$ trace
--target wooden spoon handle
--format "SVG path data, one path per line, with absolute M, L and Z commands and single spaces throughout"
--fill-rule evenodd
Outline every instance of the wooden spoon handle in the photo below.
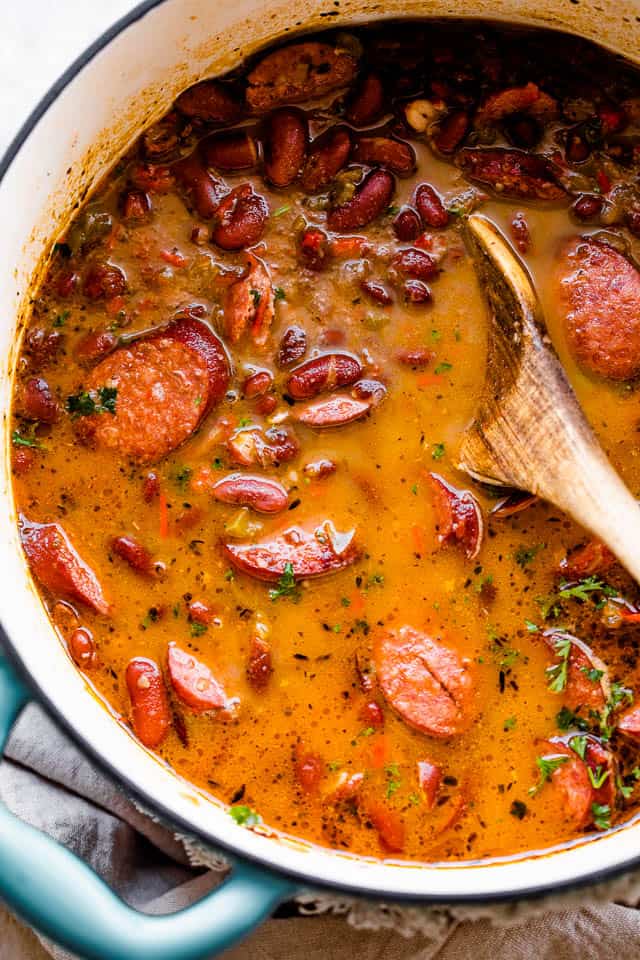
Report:
M 530 491 L 562 509 L 609 547 L 636 580 L 640 581 L 640 507 L 606 458 L 579 405 L 547 335 L 541 307 L 529 275 L 495 225 L 478 214 L 467 219 L 466 235 L 491 311 L 487 372 L 483 391 L 473 423 L 466 432 L 459 447 L 458 466 L 478 480 Z

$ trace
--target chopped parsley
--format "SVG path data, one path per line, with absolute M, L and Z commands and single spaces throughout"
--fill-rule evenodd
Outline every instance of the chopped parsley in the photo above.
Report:
M 386 797 L 391 798 L 402 785 L 402 781 L 400 777 L 398 765 L 394 763 L 390 763 L 385 768 L 385 773 L 387 778 Z
M 611 823 L 611 810 L 609 806 L 593 802 L 591 808 L 594 824 L 598 830 L 606 830 L 610 829 Z
M 564 731 L 568 730 L 572 727 L 582 730 L 589 730 L 589 725 L 586 720 L 564 705 L 556 715 L 556 722 L 559 729 Z
M 229 808 L 229 814 L 238 826 L 251 827 L 261 823 L 261 818 L 259 814 L 247 805 L 238 804 Z
M 523 545 L 518 548 L 514 554 L 514 558 L 516 562 L 522 569 L 526 568 L 528 564 L 532 563 L 540 549 L 542 549 L 544 545 L 542 544 L 538 544 L 531 547 L 527 547 Z
M 296 602 L 300 599 L 300 593 L 291 562 L 285 564 L 284 570 L 277 583 L 277 586 L 269 591 L 269 596 L 272 602 L 274 602 L 281 598 L 288 598 Z
M 437 376 L 448 372 L 452 369 L 453 365 L 449 362 L 443 361 L 438 364 L 435 368 L 434 372 Z
M 273 217 L 277 218 L 283 215 L 291 209 L 291 206 L 288 204 L 280 207 L 273 212 Z
M 232 569 L 228 569 L 225 573 L 224 578 L 227 581 L 233 581 L 235 578 L 235 574 L 233 570 Z
M 57 315 L 53 321 L 52 325 L 54 328 L 58 328 L 64 326 L 69 317 L 71 312 L 68 309 Z
M 212 464 L 212 468 L 217 470 L 221 470 L 224 469 L 224 465 L 222 459 L 219 457 L 217 457 L 213 460 Z
M 527 619 L 524 620 L 526 628 L 529 633 L 535 633 L 540 631 L 538 625 Z
M 580 758 L 584 760 L 587 743 L 587 738 L 583 735 L 579 735 L 572 737 L 569 741 L 569 745 Z
M 195 621 L 190 623 L 190 631 L 192 637 L 197 637 L 207 632 L 208 628 L 206 624 Z
M 595 790 L 600 789 L 606 781 L 609 776 L 609 771 L 605 766 L 604 768 L 597 764 L 594 771 L 591 767 L 587 767 L 589 778 L 592 785 Z
M 184 465 L 174 476 L 174 480 L 180 489 L 184 490 L 188 484 L 192 475 L 192 468 Z
M 42 443 L 34 436 L 22 436 L 17 429 L 12 432 L 12 443 L 17 446 L 38 449 L 45 449 Z
M 108 413 L 115 416 L 116 410 L 117 388 L 103 386 L 97 391 L 83 391 L 68 397 L 66 403 L 67 409 L 74 419 L 81 416 Z
M 533 797 L 538 793 L 556 770 L 570 758 L 565 755 L 560 756 L 540 757 L 536 757 L 536 764 L 539 771 L 539 778 L 537 783 L 528 790 L 529 795 Z
M 341 605 L 344 607 L 349 607 L 351 603 L 351 600 L 347 597 L 343 596 L 341 599 Z
M 286 299 L 286 294 L 283 288 L 279 286 L 276 286 L 274 292 L 274 298 L 275 302 Z
M 565 636 L 561 636 L 556 638 L 553 642 L 554 649 L 559 662 L 547 668 L 546 672 L 549 678 L 548 688 L 551 692 L 558 693 L 562 692 L 565 688 L 567 683 L 569 658 L 571 651 L 572 643 L 571 639 Z
M 595 683 L 600 681 L 604 674 L 604 671 L 596 668 L 583 666 L 579 669 L 587 676 L 588 680 Z
M 260 303 L 262 295 L 257 289 L 251 289 L 250 292 L 255 307 L 257 307 Z
M 517 716 L 511 716 L 506 718 L 503 725 L 503 730 L 506 732 L 510 731 L 516 727 L 517 721 Z
M 610 722 L 611 717 L 617 708 L 626 701 L 631 706 L 634 701 L 634 696 L 632 691 L 619 682 L 615 682 L 611 684 L 610 696 L 599 718 L 600 730 L 601 734 L 604 739 L 609 739 L 613 732 L 614 724 Z
M 514 800 L 511 805 L 510 810 L 510 814 L 520 820 L 524 818 L 527 812 L 526 804 L 522 801 L 518 800 Z
M 592 576 L 574 584 L 564 581 L 560 583 L 558 592 L 561 599 L 575 599 L 585 603 L 593 593 L 601 593 L 607 596 L 616 596 L 617 592 L 611 587 L 594 576 Z
M 251 417 L 243 417 L 239 422 L 239 427 L 241 428 L 245 428 L 251 426 L 253 423 Z
M 432 445 L 431 456 L 433 460 L 438 460 L 442 459 L 445 453 L 445 444 L 441 442 Z

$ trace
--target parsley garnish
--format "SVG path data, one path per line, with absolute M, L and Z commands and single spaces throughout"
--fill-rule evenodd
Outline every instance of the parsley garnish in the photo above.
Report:
M 190 628 L 191 636 L 196 637 L 201 636 L 202 634 L 206 633 L 208 629 L 207 625 L 196 621 L 190 623 Z
M 385 768 L 385 772 L 387 779 L 386 797 L 389 798 L 393 796 L 401 786 L 402 782 L 399 772 L 398 765 L 394 763 L 390 763 Z
M 599 681 L 602 677 L 604 675 L 604 671 L 596 668 L 583 666 L 580 669 L 587 677 L 590 681 L 595 683 Z
M 117 388 L 104 386 L 97 391 L 83 391 L 75 395 L 68 396 L 66 405 L 67 409 L 74 419 L 81 416 L 108 413 L 115 415 L 116 410 Z
M 506 718 L 503 725 L 503 731 L 507 732 L 515 728 L 517 721 L 517 716 L 511 716 Z
M 586 720 L 580 717 L 566 706 L 563 706 L 560 711 L 556 714 L 556 721 L 557 725 L 560 730 L 569 730 L 572 726 L 580 730 L 588 730 L 589 726 Z
M 605 767 L 603 768 L 598 764 L 595 769 L 595 770 L 590 767 L 587 768 L 590 781 L 594 789 L 596 790 L 600 789 L 609 776 L 609 770 Z
M 587 743 L 587 738 L 583 735 L 573 736 L 569 741 L 569 745 L 574 752 L 576 752 L 580 758 L 584 760 Z
M 565 581 L 560 583 L 559 588 L 559 594 L 562 599 L 572 598 L 584 602 L 594 593 L 602 593 L 606 596 L 616 596 L 617 592 L 611 587 L 594 576 L 592 576 L 574 584 Z
M 448 362 L 440 362 L 435 368 L 434 373 L 437 375 L 443 374 L 450 371 L 453 365 Z
M 289 211 L 291 207 L 287 204 L 280 207 L 273 213 L 273 217 L 277 218 Z
M 536 762 L 540 775 L 537 783 L 528 790 L 529 795 L 533 797 L 538 793 L 546 782 L 559 767 L 570 758 L 565 755 L 552 757 L 537 757 Z
M 526 628 L 529 633 L 535 633 L 539 631 L 538 625 L 527 619 L 524 620 Z
M 58 328 L 64 326 L 66 322 L 70 315 L 70 310 L 67 309 L 60 314 L 55 317 L 52 324 L 53 328 Z
M 14 445 L 37 449 L 45 449 L 41 442 L 35 437 L 27 437 L 20 434 L 18 430 L 14 430 L 12 433 L 12 442 Z
M 229 808 L 229 814 L 238 826 L 251 827 L 261 823 L 261 818 L 259 814 L 247 805 L 235 805 Z
M 613 731 L 614 724 L 610 722 L 611 716 L 618 707 L 626 701 L 632 706 L 634 699 L 633 692 L 628 688 L 623 686 L 620 682 L 615 682 L 611 684 L 610 697 L 605 706 L 600 717 L 600 731 L 604 739 L 609 739 Z
M 257 289 L 250 289 L 250 293 L 252 297 L 254 305 L 257 307 L 260 303 L 262 295 Z
M 594 802 L 591 807 L 594 825 L 600 830 L 606 830 L 610 829 L 611 824 L 610 820 L 611 816 L 611 811 L 609 805 L 605 805 Z
M 543 548 L 544 544 L 538 544 L 531 547 L 521 546 L 515 551 L 514 558 L 517 564 L 523 569 L 534 560 L 539 550 Z
M 286 562 L 284 570 L 277 583 L 277 587 L 269 591 L 269 596 L 272 602 L 274 602 L 281 598 L 289 598 L 296 602 L 300 599 L 299 589 L 294 574 L 292 562 Z
M 188 484 L 192 474 L 192 470 L 189 466 L 184 466 L 174 475 L 174 479 L 176 483 L 180 488 L 184 490 Z
M 440 442 L 432 445 L 431 456 L 433 460 L 441 460 L 445 453 L 445 444 Z
M 546 672 L 550 679 L 548 688 L 551 692 L 560 693 L 565 689 L 567 682 L 569 655 L 570 657 L 572 643 L 571 639 L 565 636 L 560 636 L 553 641 L 553 644 L 556 656 L 560 658 L 560 662 L 547 668 Z
M 286 299 L 286 295 L 284 290 L 281 286 L 276 286 L 274 292 L 274 298 L 275 302 Z

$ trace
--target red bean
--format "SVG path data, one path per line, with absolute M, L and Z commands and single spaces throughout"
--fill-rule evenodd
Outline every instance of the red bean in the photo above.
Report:
M 255 138 L 246 129 L 215 134 L 201 141 L 201 149 L 206 165 L 213 167 L 224 172 L 235 172 L 254 168 L 258 160 L 258 150 Z
M 384 725 L 384 715 L 382 709 L 378 703 L 374 701 L 367 701 L 359 711 L 359 719 L 364 723 L 366 727 L 372 727 L 376 729 L 381 729 Z
M 276 397 L 272 394 L 268 394 L 262 396 L 257 399 L 254 405 L 254 409 L 258 414 L 266 416 L 274 412 L 278 402 Z
M 440 153 L 447 154 L 451 154 L 458 148 L 465 138 L 469 129 L 470 123 L 468 115 L 462 111 L 454 111 L 446 116 L 439 124 L 433 138 L 433 142 L 436 148 Z
M 318 228 L 312 227 L 308 227 L 302 233 L 300 239 L 300 251 L 303 259 L 306 266 L 313 270 L 319 271 L 323 268 L 329 256 L 329 246 L 327 234 Z
M 285 107 L 274 112 L 268 117 L 265 144 L 264 170 L 266 179 L 274 186 L 282 188 L 290 185 L 298 176 L 304 163 L 307 151 L 308 131 L 306 117 L 301 111 Z
M 365 416 L 369 411 L 372 404 L 367 400 L 361 400 L 345 394 L 333 394 L 328 397 L 314 401 L 301 408 L 295 410 L 294 415 L 298 421 L 308 426 L 318 429 L 332 428 L 349 424 Z
M 375 302 L 381 305 L 389 305 L 393 302 L 393 298 L 388 290 L 381 282 L 370 279 L 364 279 L 360 285 L 362 290 Z
M 351 134 L 346 127 L 336 126 L 331 128 L 312 142 L 304 168 L 301 181 L 303 189 L 310 193 L 316 193 L 328 186 L 347 162 L 351 149 Z
M 347 101 L 345 114 L 347 121 L 357 127 L 369 125 L 381 115 L 384 107 L 384 90 L 380 78 L 375 74 L 367 72 L 361 79 Z
M 279 481 L 272 478 L 236 473 L 222 478 L 212 486 L 211 493 L 214 498 L 223 503 L 247 506 L 260 513 L 273 514 L 281 512 L 288 507 L 288 493 Z
M 215 80 L 204 80 L 190 87 L 177 98 L 175 106 L 185 116 L 211 122 L 231 123 L 239 118 L 241 111 L 240 105 L 226 86 Z
M 254 193 L 252 186 L 247 183 L 234 188 L 221 202 L 216 213 L 212 239 L 220 247 L 225 250 L 239 250 L 257 243 L 262 236 L 269 213 L 267 202 L 261 195 Z
M 97 656 L 93 636 L 90 630 L 84 627 L 78 627 L 71 634 L 68 641 L 69 651 L 75 663 L 82 669 L 94 669 L 97 665 Z
M 198 215 L 204 219 L 211 219 L 219 208 L 226 189 L 223 181 L 213 175 L 210 171 L 205 168 L 198 151 L 194 152 L 177 163 L 172 167 L 180 183 L 188 195 Z
M 12 472 L 17 476 L 22 476 L 28 473 L 36 463 L 37 455 L 35 450 L 27 448 L 21 446 L 13 447 L 12 456 Z
M 306 793 L 313 793 L 317 791 L 320 783 L 325 774 L 325 764 L 321 757 L 317 754 L 302 750 L 298 750 L 295 758 L 294 765 L 295 778 Z
M 393 196 L 394 186 L 394 178 L 388 171 L 380 169 L 374 169 L 367 174 L 359 184 L 352 198 L 329 212 L 327 222 L 329 229 L 341 232 L 346 232 L 358 229 L 367 225 L 387 209 Z
M 88 333 L 80 340 L 75 349 L 75 356 L 79 363 L 84 363 L 88 364 L 93 363 L 101 359 L 113 350 L 118 344 L 118 338 L 116 334 L 108 330 L 102 330 L 98 331 L 92 331 Z
M 331 475 L 336 472 L 337 466 L 334 461 L 322 458 L 317 460 L 309 462 L 303 467 L 303 471 L 306 476 L 312 479 L 323 479 Z
M 93 300 L 108 299 L 124 294 L 126 290 L 126 279 L 122 269 L 110 263 L 94 262 L 90 264 L 84 277 L 83 288 L 85 295 Z
M 59 414 L 59 406 L 46 380 L 39 377 L 33 377 L 26 382 L 23 393 L 23 404 L 24 414 L 28 419 L 50 424 L 54 423 L 57 419 Z
M 531 240 L 529 229 L 524 213 L 520 212 L 514 214 L 510 224 L 512 236 L 518 249 L 521 253 L 525 254 L 529 251 Z
M 151 210 L 151 203 L 148 194 L 141 190 L 134 188 L 127 188 L 121 196 L 120 202 L 123 218 L 129 221 L 141 221 L 147 218 Z
M 148 576 L 154 574 L 154 564 L 151 556 L 148 550 L 134 539 L 127 536 L 114 537 L 111 543 L 111 549 L 128 564 L 131 568 L 137 572 Z
M 287 392 L 296 399 L 307 399 L 337 387 L 347 386 L 353 383 L 361 376 L 362 370 L 360 362 L 354 357 L 348 354 L 330 353 L 310 359 L 292 371 L 287 384 Z
M 449 221 L 449 215 L 439 195 L 431 185 L 427 183 L 419 184 L 416 190 L 414 202 L 420 216 L 424 225 L 431 228 L 442 228 L 447 226 Z
M 152 502 L 160 493 L 160 480 L 158 476 L 155 472 L 149 472 L 146 476 L 143 482 L 143 497 L 146 503 Z
M 390 273 L 392 277 L 401 276 L 425 281 L 432 279 L 440 272 L 436 259 L 428 253 L 417 248 L 408 248 L 395 254 L 390 263 Z
M 422 281 L 414 279 L 407 279 L 403 285 L 404 302 L 415 304 L 425 304 L 431 302 L 432 298 L 432 293 L 428 285 Z
M 189 605 L 188 610 L 189 620 L 206 626 L 210 625 L 216 617 L 215 611 L 210 608 L 207 604 L 201 601 L 192 601 Z
M 384 384 L 377 380 L 369 379 L 362 379 L 355 384 L 351 392 L 352 397 L 356 399 L 369 401 L 372 406 L 376 406 L 385 399 L 387 393 L 387 389 Z
M 436 517 L 438 533 L 438 541 L 442 546 L 448 543 L 459 544 L 468 560 L 474 560 L 478 555 L 483 541 L 484 525 L 481 509 L 475 496 L 469 490 L 459 490 L 448 483 L 438 474 L 430 473 L 429 480 L 433 496 L 433 504 Z
M 245 381 L 242 388 L 242 392 L 247 399 L 255 398 L 264 394 L 273 387 L 273 375 L 268 370 L 260 370 L 248 377 Z
M 603 205 L 603 197 L 595 195 L 583 194 L 576 200 L 571 209 L 572 212 L 576 218 L 582 221 L 593 219 L 597 217 L 601 213 Z
M 407 176 L 415 170 L 416 164 L 415 150 L 407 143 L 390 137 L 374 137 L 360 137 L 355 143 L 353 150 L 353 160 L 371 166 L 382 166 L 400 176 Z
M 412 242 L 417 238 L 421 231 L 421 222 L 417 213 L 413 208 L 405 206 L 398 213 L 393 222 L 394 233 L 399 240 L 403 242 Z
M 132 717 L 133 727 L 137 737 L 147 747 L 156 749 L 164 739 L 170 726 L 170 716 L 168 700 L 162 674 L 159 667 L 153 660 L 137 656 L 129 662 L 126 671 L 126 681 L 132 708 Z
M 422 347 L 399 350 L 396 356 L 399 362 L 414 369 L 424 369 L 432 362 L 434 355 L 432 351 Z
M 271 647 L 267 640 L 257 636 L 253 636 L 251 640 L 247 668 L 247 678 L 250 685 L 259 691 L 264 690 L 273 671 L 271 652 Z
M 442 771 L 440 767 L 426 760 L 417 762 L 419 786 L 424 796 L 426 809 L 431 810 L 435 805 L 436 797 L 442 781 Z

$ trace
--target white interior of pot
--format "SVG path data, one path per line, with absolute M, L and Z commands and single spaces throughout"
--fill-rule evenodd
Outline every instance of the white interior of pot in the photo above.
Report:
M 360 890 L 403 896 L 487 896 L 543 888 L 587 877 L 640 856 L 640 825 L 629 825 L 596 841 L 579 843 L 561 852 L 481 865 L 449 864 L 437 867 L 359 859 L 315 848 L 290 839 L 261 836 L 236 826 L 223 809 L 185 783 L 139 745 L 97 699 L 69 659 L 51 627 L 30 580 L 18 541 L 10 484 L 8 412 L 12 371 L 20 336 L 20 323 L 41 267 L 41 258 L 64 228 L 75 206 L 151 119 L 164 113 L 179 91 L 201 77 L 234 68 L 245 55 L 287 31 L 324 28 L 392 16 L 447 16 L 501 19 L 572 30 L 636 60 L 640 30 L 640 11 L 632 0 L 600 0 L 600 4 L 571 0 L 539 0 L 535 12 L 519 0 L 437 2 L 433 0 L 389 0 L 385 3 L 303 0 L 294 7 L 298 19 L 292 23 L 290 3 L 238 1 L 212 4 L 211 0 L 164 0 L 131 23 L 90 59 L 57 95 L 17 153 L 0 186 L 0 354 L 2 361 L 0 388 L 5 427 L 5 454 L 0 482 L 0 618 L 18 655 L 41 691 L 84 742 L 161 810 L 213 842 L 221 839 L 241 853 L 303 876 Z

